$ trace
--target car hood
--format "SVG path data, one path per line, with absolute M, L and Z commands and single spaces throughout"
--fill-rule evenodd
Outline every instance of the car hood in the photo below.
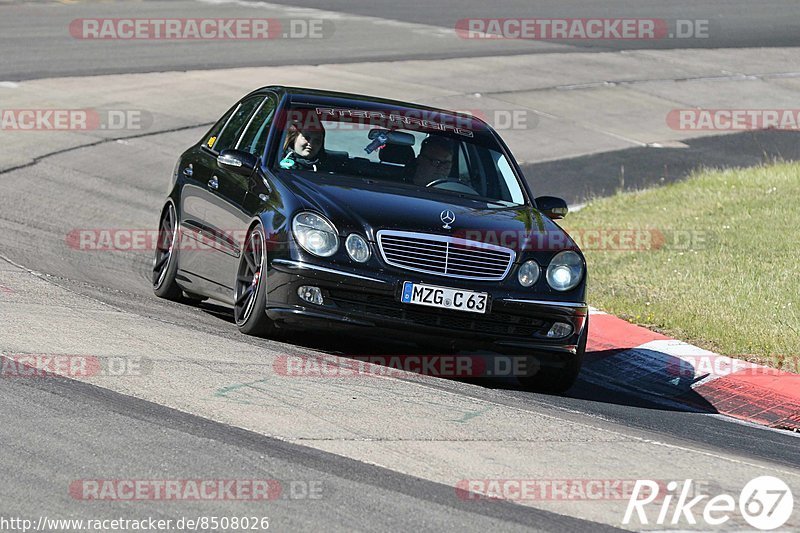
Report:
M 342 236 L 351 232 L 366 233 L 368 240 L 375 240 L 378 230 L 399 230 L 452 236 L 512 248 L 518 253 L 526 251 L 557 251 L 565 249 L 577 249 L 577 245 L 558 225 L 530 206 L 503 207 L 469 198 L 414 189 L 404 185 L 336 175 L 315 175 L 311 178 L 299 173 L 284 171 L 281 179 L 309 209 L 321 212 L 333 222 Z M 448 211 L 456 218 L 445 229 L 441 214 Z

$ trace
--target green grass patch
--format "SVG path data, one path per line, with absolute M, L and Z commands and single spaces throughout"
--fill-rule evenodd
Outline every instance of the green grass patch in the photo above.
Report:
M 563 225 L 583 246 L 589 269 L 588 303 L 630 321 L 716 352 L 795 371 L 800 360 L 800 163 L 783 163 L 762 167 L 699 172 L 683 182 L 597 200 L 565 219 Z M 589 238 L 593 229 L 614 233 L 621 229 L 653 230 L 643 236 L 654 236 L 654 245 L 648 248 L 644 239 L 638 250 L 614 245 L 592 245 Z

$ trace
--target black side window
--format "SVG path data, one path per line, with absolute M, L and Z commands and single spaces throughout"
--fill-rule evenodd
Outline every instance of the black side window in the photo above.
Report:
M 239 142 L 238 149 L 259 156 L 263 154 L 276 107 L 277 107 L 277 98 L 273 95 L 268 95 L 261 106 L 257 111 L 244 134 Z
M 235 148 L 236 143 L 247 124 L 252 114 L 264 98 L 262 95 L 244 100 L 238 107 L 219 136 L 213 148 L 217 153 L 227 149 Z
M 228 110 L 223 117 L 219 119 L 204 138 L 203 145 L 209 149 L 213 148 L 220 133 L 230 118 L 233 113 L 239 106 L 237 105 Z

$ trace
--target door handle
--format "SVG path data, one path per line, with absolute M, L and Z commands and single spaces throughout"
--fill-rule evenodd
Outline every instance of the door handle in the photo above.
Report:
M 191 177 L 193 174 L 193 170 L 191 165 L 190 165 L 183 170 L 183 174 L 188 177 Z
M 212 177 L 208 182 L 208 187 L 216 191 L 219 187 L 219 183 L 218 179 L 216 176 Z

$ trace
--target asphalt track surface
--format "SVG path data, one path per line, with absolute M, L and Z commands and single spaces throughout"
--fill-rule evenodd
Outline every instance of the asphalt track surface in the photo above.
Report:
M 246 501 L 176 503 L 158 506 L 146 515 L 158 519 L 173 519 L 180 517 L 225 516 L 269 518 L 270 528 L 281 531 L 368 530 L 392 531 L 398 529 L 484 531 L 495 527 L 505 531 L 612 531 L 616 528 L 502 502 L 465 502 L 452 497 L 453 488 L 260 435 L 182 413 L 84 384 L 55 379 L 3 385 L 0 415 L 7 447 L 0 460 L 5 476 L 2 490 L 3 516 L 85 518 L 85 511 L 62 489 L 73 481 L 72 472 L 135 471 L 140 479 L 159 479 L 167 463 L 172 479 L 262 479 L 278 481 L 282 488 L 280 495 L 258 506 Z M 98 502 L 91 511 L 92 519 L 114 519 L 130 511 L 130 502 Z
M 780 47 L 800 45 L 800 5 L 790 0 L 770 0 L 758 2 L 757 14 L 749 0 L 677 1 L 673 2 L 618 0 L 599 2 L 564 1 L 464 2 L 453 0 L 432 3 L 383 0 L 360 2 L 354 0 L 279 2 L 209 0 L 203 1 L 80 2 L 63 5 L 54 1 L 24 3 L 0 1 L 0 44 L 6 52 L 0 65 L 0 82 L 59 76 L 83 76 L 99 74 L 223 68 L 250 66 L 344 63 L 375 60 L 434 59 L 561 51 L 565 53 L 592 51 L 687 48 Z M 242 41 L 203 42 L 199 47 L 193 43 L 125 41 L 119 42 L 74 39 L 66 27 L 76 18 L 123 18 L 214 17 L 266 17 L 280 19 L 325 19 L 324 36 L 337 35 L 337 47 L 325 46 L 326 38 L 302 40 L 274 39 L 267 48 L 263 43 Z M 566 42 L 513 40 L 494 42 L 449 39 L 458 20 L 469 18 L 657 18 L 671 23 L 676 20 L 708 20 L 708 37 L 703 39 L 617 40 Z
M 268 507 L 276 530 L 488 530 L 602 531 L 606 526 L 524 506 L 497 502 L 461 505 L 448 486 L 300 445 L 281 441 L 83 383 L 55 380 L 4 380 L 0 386 L 0 436 L 6 450 L 0 457 L 5 482 L 0 487 L 0 515 L 81 517 L 87 513 L 85 503 L 69 498 L 62 488 L 77 477 L 116 477 L 120 471 L 141 478 L 240 477 L 323 481 L 327 498 L 315 502 L 280 499 Z M 150 255 L 123 253 L 89 254 L 64 247 L 65 228 L 106 226 L 152 227 L 163 199 L 166 177 L 178 153 L 200 136 L 203 127 L 150 135 L 123 143 L 107 142 L 46 157 L 33 165 L 0 174 L 3 207 L 0 213 L 0 250 L 3 257 L 46 276 L 47 281 L 70 292 L 145 317 L 155 317 L 173 327 L 246 343 L 269 350 L 318 350 L 338 354 L 385 353 L 403 349 L 369 340 L 344 337 L 290 338 L 286 343 L 240 336 L 227 309 L 210 303 L 195 307 L 155 300 L 149 287 Z M 179 46 L 150 43 L 115 50 L 99 47 L 87 52 L 63 35 L 64 20 L 106 12 L 119 16 L 141 16 L 143 7 L 174 17 L 189 10 L 193 16 L 220 16 L 220 6 L 187 2 L 91 3 L 69 7 L 46 2 L 29 5 L 0 5 L 0 43 L 16 52 L 0 64 L 0 81 L 56 76 L 321 62 L 469 56 L 475 52 L 457 47 L 445 52 L 417 49 L 409 41 L 383 43 L 378 51 L 353 44 L 353 50 L 296 47 L 291 43 L 268 58 L 235 46 L 209 45 L 206 54 L 183 54 Z M 800 439 L 795 435 L 750 426 L 712 415 L 668 409 L 640 398 L 580 382 L 563 398 L 520 391 L 507 381 L 429 380 L 423 386 L 535 414 L 553 414 L 706 453 L 793 470 L 800 469 Z M 799 39 L 800 7 L 791 2 L 760 3 L 758 16 L 736 17 L 748 11 L 749 2 L 672 3 L 668 9 L 657 2 L 606 2 L 604 9 L 580 7 L 580 2 L 537 2 L 536 16 L 648 16 L 670 18 L 717 18 L 733 29 L 714 46 L 793 46 Z M 531 16 L 529 2 L 508 3 L 498 15 L 498 7 L 452 2 L 412 6 L 395 2 L 371 2 L 368 9 L 357 2 L 331 2 L 325 10 L 444 28 L 452 27 L 453 19 L 485 16 Z M 147 507 L 152 516 L 253 514 L 251 505 L 231 503 L 175 506 L 164 502 Z M 130 504 L 104 502 L 91 508 L 92 517 L 112 517 L 131 509 Z M 516 43 L 487 53 L 511 54 L 549 48 L 539 43 Z M 603 461 L 584 457 L 564 460 Z

